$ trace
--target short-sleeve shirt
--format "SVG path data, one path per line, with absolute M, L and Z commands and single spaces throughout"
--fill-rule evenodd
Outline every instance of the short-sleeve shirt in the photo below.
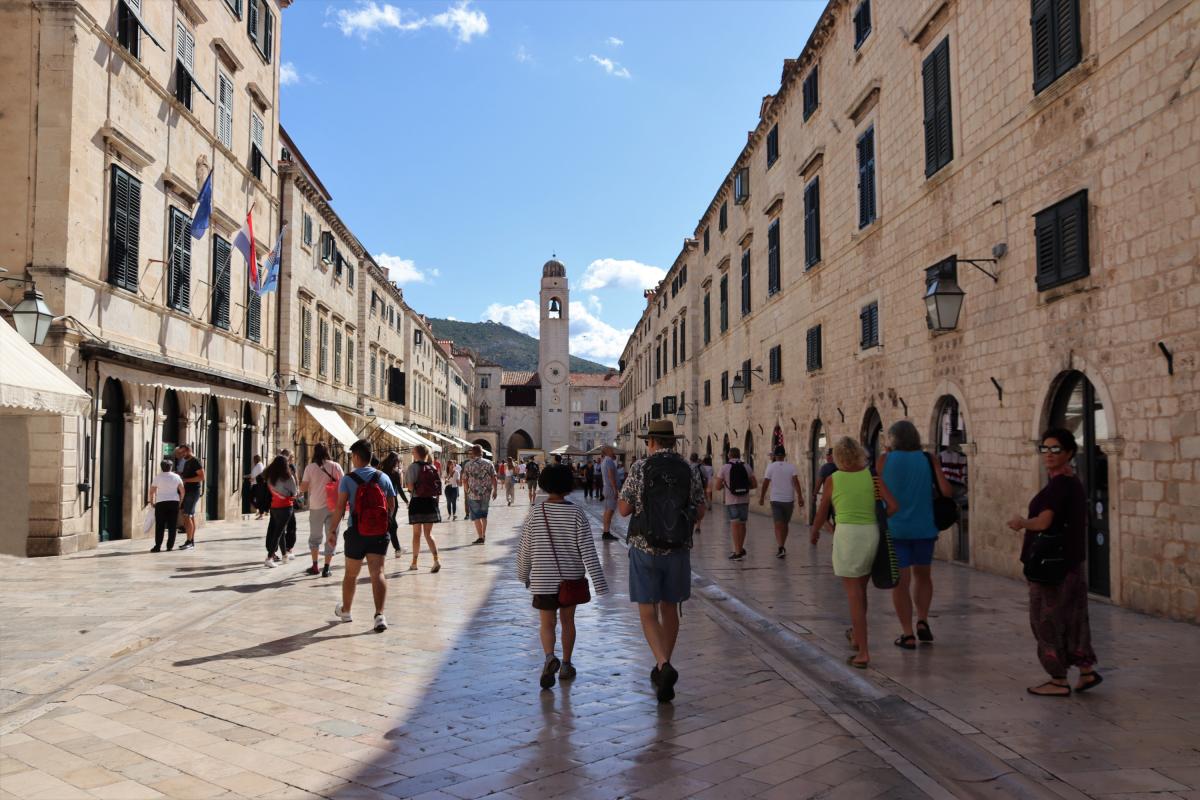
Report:
M 179 487 L 183 486 L 181 477 L 174 472 L 160 472 L 153 480 L 151 485 L 156 489 L 155 498 L 155 503 L 170 502 L 179 502 Z
M 195 478 L 203 467 L 202 462 L 197 458 L 193 456 L 186 459 L 182 459 L 176 462 L 176 467 L 175 471 L 183 479 Z M 192 483 L 185 483 L 185 492 L 190 493 L 200 492 L 200 482 L 194 482 Z
M 895 539 L 927 539 L 936 538 L 939 532 L 934 521 L 932 491 L 934 479 L 927 456 L 923 451 L 911 451 L 893 450 L 886 455 L 882 478 L 889 491 L 900 508 L 888 519 L 888 530 Z
M 836 464 L 832 462 L 827 462 L 821 466 L 818 472 L 819 480 L 823 483 L 826 478 L 839 470 Z
M 466 498 L 474 500 L 482 500 L 486 498 L 490 499 L 493 489 L 492 481 L 496 476 L 496 470 L 492 462 L 482 458 L 468 460 L 463 468 L 462 473 L 466 489 Z
M 770 502 L 792 503 L 796 500 L 793 480 L 797 475 L 797 471 L 794 465 L 787 461 L 771 461 L 766 468 L 764 476 L 770 483 L 768 490 Z
M 1074 475 L 1058 475 L 1051 479 L 1029 504 L 1029 517 L 1034 518 L 1047 509 L 1055 513 L 1050 531 L 1056 531 L 1066 535 L 1066 558 L 1072 565 L 1081 563 L 1086 559 L 1088 516 L 1086 492 L 1080 480 Z M 1026 560 L 1036 532 L 1026 531 L 1021 555 L 1022 561 Z
M 460 484 L 462 468 L 456 463 L 448 472 L 446 478 L 446 486 L 457 488 Z
M 262 474 L 265 470 L 265 465 L 260 461 L 252 466 L 249 475 L 251 481 L 256 480 L 258 476 Z
M 308 505 L 310 509 L 322 509 L 327 508 L 325 486 L 330 482 L 339 483 L 345 475 L 339 464 L 331 459 L 327 459 L 320 465 L 312 461 L 306 466 L 302 478 L 302 482 L 308 484 Z
M 606 456 L 601 463 L 600 470 L 602 477 L 602 481 L 605 487 L 609 486 L 610 484 L 615 485 L 620 489 L 620 484 L 618 478 L 618 472 L 615 459 Z
M 742 463 L 747 471 L 748 479 L 752 482 L 755 474 L 749 464 L 739 459 L 733 459 L 721 467 L 720 477 L 724 484 L 724 505 L 730 505 L 749 504 L 752 491 L 748 491 L 745 495 L 735 495 L 730 490 L 729 483 L 732 463 Z
M 378 484 L 382 489 L 386 497 L 396 497 L 396 491 L 391 481 L 386 474 L 370 466 L 366 466 L 352 471 L 344 476 L 339 483 L 339 492 L 348 494 L 348 512 L 353 514 L 355 500 L 358 484 L 352 479 L 351 475 L 356 475 L 365 481 L 369 481 L 374 474 L 378 474 Z
M 626 502 L 633 507 L 635 516 L 643 511 L 642 500 L 644 482 L 643 471 L 645 463 L 651 459 L 677 459 L 682 463 L 687 464 L 680 455 L 672 451 L 659 451 L 646 458 L 635 462 L 629 469 L 628 477 L 620 489 L 619 500 Z M 652 547 L 642 534 L 630 533 L 627 542 L 633 547 L 653 555 L 666 555 L 676 551 L 669 549 Z M 706 503 L 702 481 L 695 470 L 689 470 L 691 475 L 690 497 L 694 506 L 701 507 Z

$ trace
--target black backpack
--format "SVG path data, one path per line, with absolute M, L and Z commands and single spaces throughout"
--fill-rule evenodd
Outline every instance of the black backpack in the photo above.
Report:
M 751 484 L 748 471 L 743 461 L 737 461 L 730 464 L 728 487 L 730 493 L 736 496 L 748 495 L 751 490 Z
M 688 546 L 691 542 L 694 528 L 695 510 L 691 497 L 692 470 L 688 463 L 679 458 L 662 457 L 648 459 L 643 463 L 642 472 L 643 483 L 641 501 L 641 511 L 632 518 L 629 532 L 642 535 L 653 548 L 676 549 Z

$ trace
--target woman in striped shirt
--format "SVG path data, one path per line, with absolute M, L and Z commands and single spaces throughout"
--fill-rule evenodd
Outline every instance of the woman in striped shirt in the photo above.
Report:
M 594 547 L 589 521 L 583 511 L 565 499 L 574 487 L 574 474 L 568 466 L 552 465 L 545 468 L 539 475 L 538 486 L 549 495 L 545 502 L 531 507 L 520 537 L 517 558 L 517 576 L 533 594 L 532 606 L 540 612 L 540 638 L 546 655 L 540 681 L 542 688 L 551 688 L 560 669 L 562 680 L 573 679 L 576 674 L 571 658 L 576 636 L 573 606 L 562 606 L 557 599 L 560 581 L 584 578 L 585 569 L 597 595 L 608 594 L 608 587 Z M 562 630 L 563 657 L 561 663 L 555 655 L 556 622 L 561 622 Z

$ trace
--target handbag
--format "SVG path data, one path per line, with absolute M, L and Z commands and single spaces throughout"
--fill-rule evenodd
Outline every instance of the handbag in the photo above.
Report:
M 543 503 L 541 509 L 544 522 L 560 578 L 557 595 L 559 605 L 565 607 L 578 605 L 587 603 L 591 600 L 588 580 L 584 577 L 573 579 L 563 579 L 561 567 L 553 541 L 551 530 Z
M 888 529 L 886 507 L 882 502 L 877 501 L 876 506 L 877 525 L 879 532 L 879 540 L 871 570 L 871 579 L 876 588 L 886 590 L 895 588 L 899 582 L 899 566 L 892 538 Z
M 1025 561 L 1023 571 L 1026 578 L 1031 582 L 1052 585 L 1063 583 L 1070 566 L 1066 558 L 1066 550 L 1065 535 L 1060 532 L 1043 531 L 1035 534 L 1031 544 L 1028 557 Z
M 953 498 L 942 495 L 936 477 L 936 469 L 931 454 L 925 453 L 926 458 L 930 466 L 932 481 L 933 505 L 933 514 L 935 526 L 940 531 L 946 530 L 959 521 L 959 509 L 958 504 Z
M 329 479 L 324 485 L 323 489 L 325 494 L 326 504 L 326 508 L 332 510 L 337 507 L 339 488 L 339 484 L 336 479 L 326 471 L 323 465 L 319 468 Z

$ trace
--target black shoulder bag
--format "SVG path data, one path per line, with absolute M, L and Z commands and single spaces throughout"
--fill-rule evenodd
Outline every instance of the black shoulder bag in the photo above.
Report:
M 932 457 L 929 453 L 924 453 L 931 469 L 933 504 L 933 515 L 936 528 L 940 531 L 946 530 L 959 521 L 959 510 L 958 503 L 951 497 L 946 497 L 941 494 L 937 477 L 937 470 Z

